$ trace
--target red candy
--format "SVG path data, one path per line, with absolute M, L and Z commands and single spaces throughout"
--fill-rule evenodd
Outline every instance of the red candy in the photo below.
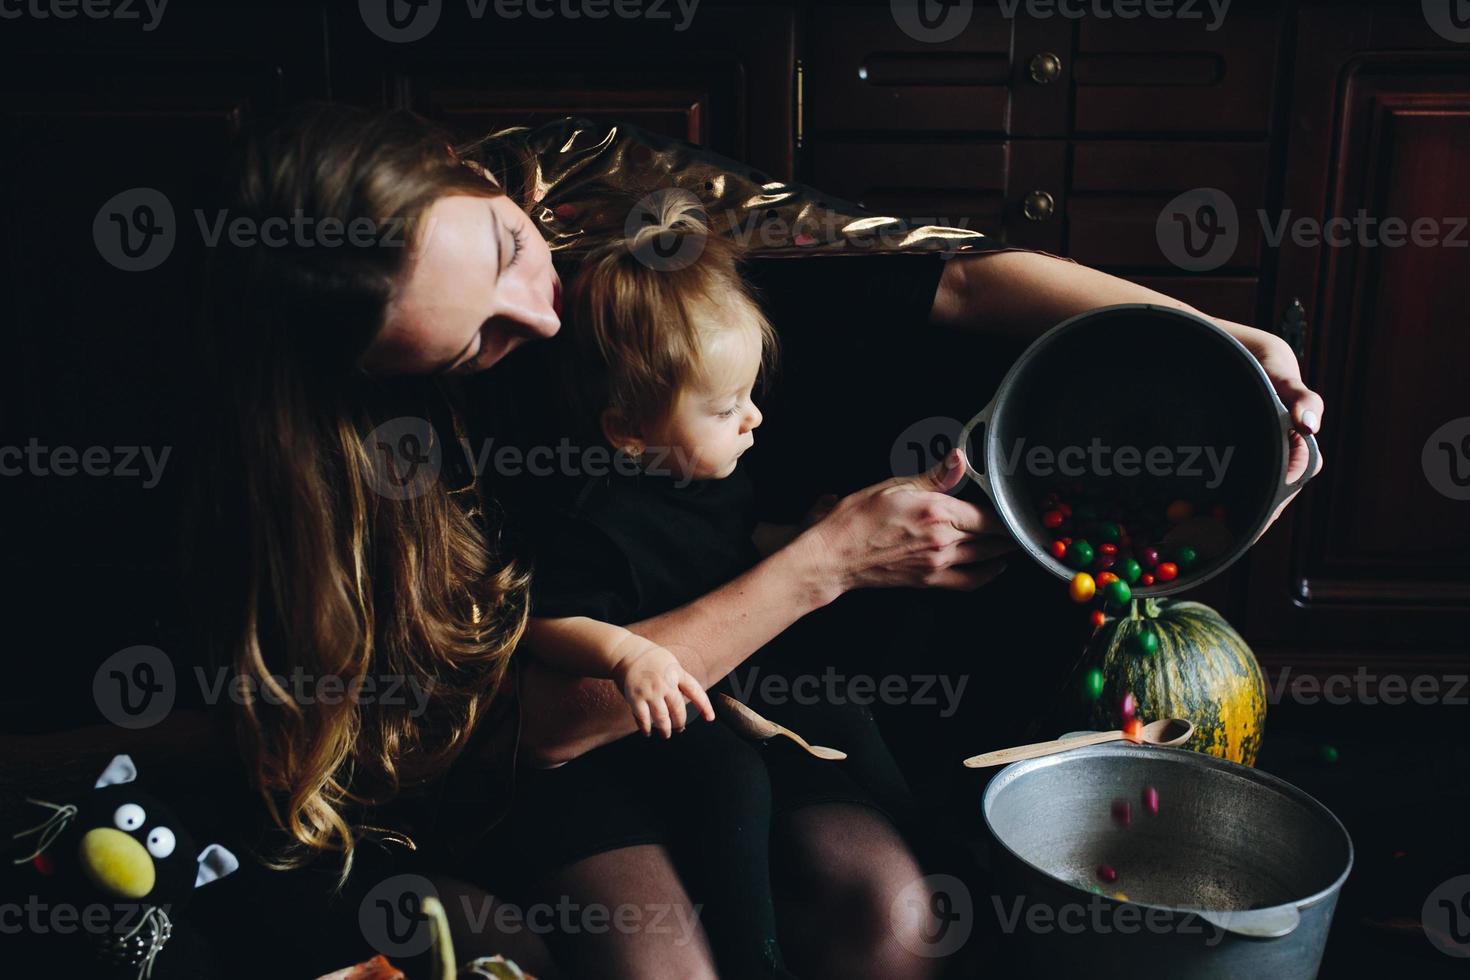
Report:
M 1118 552 L 1118 546 L 1110 542 L 1106 542 L 1098 545 L 1098 550 L 1099 554 L 1107 556 L 1116 556 Z
M 1096 583 L 1099 588 L 1119 579 L 1117 575 L 1109 571 L 1104 571 L 1096 576 Z
M 1090 621 L 1094 628 L 1099 628 L 1106 624 L 1106 615 L 1102 609 L 1093 609 L 1090 615 Z
M 1117 880 L 1118 874 L 1115 869 L 1108 865 L 1100 865 L 1096 870 L 1097 875 L 1102 881 L 1111 883 Z
M 1130 826 L 1132 817 L 1132 807 L 1129 801 L 1121 799 L 1114 799 L 1111 805 L 1111 815 L 1114 822 L 1124 827 Z
M 1132 692 L 1127 692 L 1122 697 L 1120 703 L 1120 716 L 1126 721 L 1135 717 L 1137 704 L 1135 696 Z
M 1059 539 L 1052 541 L 1049 547 L 1049 551 L 1052 556 L 1059 560 L 1064 559 L 1066 551 L 1067 545 L 1064 541 Z
M 1142 800 L 1145 810 L 1151 815 L 1157 815 L 1159 811 L 1159 794 L 1155 787 L 1149 786 L 1144 789 L 1142 795 Z
M 1068 504 L 1064 502 L 1057 502 L 1054 508 L 1061 512 L 1064 517 L 1070 518 L 1073 513 L 1072 507 Z
M 1176 564 L 1172 562 L 1162 562 L 1156 567 L 1155 572 L 1157 579 L 1162 582 L 1166 582 L 1174 580 L 1177 576 L 1178 572 L 1178 568 Z
M 1058 510 L 1053 509 L 1045 511 L 1042 516 L 1042 521 L 1044 526 L 1049 529 L 1054 529 L 1060 526 L 1064 520 L 1064 515 Z
M 1139 581 L 1142 586 L 1150 586 L 1154 584 L 1155 580 L 1154 575 L 1147 573 L 1143 573 L 1140 577 Z
M 1127 720 L 1124 724 L 1122 730 L 1126 739 L 1135 742 L 1140 741 L 1143 724 L 1139 718 L 1134 717 Z
M 1159 562 L 1161 557 L 1157 548 L 1151 547 L 1146 547 L 1139 550 L 1137 555 L 1137 559 L 1145 570 L 1152 570 Z

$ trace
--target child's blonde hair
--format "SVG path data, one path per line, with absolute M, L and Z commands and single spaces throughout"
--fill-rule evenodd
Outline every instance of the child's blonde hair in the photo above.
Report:
M 740 271 L 742 248 L 735 240 L 711 233 L 698 200 L 688 193 L 673 191 L 660 193 L 653 202 L 654 220 L 632 235 L 601 246 L 585 258 L 568 289 L 566 310 L 573 357 L 573 394 L 587 421 L 595 425 L 606 413 L 620 428 L 633 429 L 658 423 L 672 407 L 680 391 L 701 377 L 701 363 L 713 338 L 728 330 L 755 330 L 761 342 L 761 379 L 767 381 L 775 365 L 776 335 Z

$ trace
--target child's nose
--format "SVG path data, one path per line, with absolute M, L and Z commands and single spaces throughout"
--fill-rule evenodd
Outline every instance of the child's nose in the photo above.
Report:
M 763 416 L 759 409 L 752 404 L 750 410 L 745 418 L 745 422 L 744 431 L 749 431 L 759 427 L 763 420 Z

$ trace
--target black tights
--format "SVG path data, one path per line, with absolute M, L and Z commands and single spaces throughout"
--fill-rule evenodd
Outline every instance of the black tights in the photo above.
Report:
M 776 893 L 776 920 L 789 972 L 809 980 L 825 978 L 905 980 L 933 976 L 935 961 L 920 955 L 926 922 L 908 913 L 923 874 L 891 822 L 870 807 L 845 802 L 810 805 L 777 817 L 772 827 L 771 847 Z M 639 908 L 643 917 L 638 928 L 594 930 L 580 927 L 552 932 L 546 937 L 561 976 L 637 980 L 706 978 L 718 975 L 706 928 L 716 923 L 712 912 L 696 918 L 693 902 L 668 850 L 651 844 L 618 849 L 581 860 L 536 884 L 536 900 L 549 905 L 560 901 L 572 908 Z M 734 980 L 756 977 L 726 963 L 723 975 Z M 655 924 L 649 910 L 661 910 L 663 923 Z

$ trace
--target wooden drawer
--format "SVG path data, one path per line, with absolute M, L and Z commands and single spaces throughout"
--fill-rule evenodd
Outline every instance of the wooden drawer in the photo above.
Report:
M 1001 134 L 1006 131 L 1010 73 L 1011 23 L 996 9 L 974 9 L 969 24 L 955 39 L 938 42 L 920 39 L 903 30 L 886 2 L 880 6 L 816 5 L 810 11 L 809 30 L 805 39 L 807 124 L 812 135 L 841 131 L 955 131 L 970 134 Z
M 1260 3 L 1248 6 L 1238 3 L 1231 6 L 1215 30 L 1206 29 L 1214 17 L 1204 3 L 1196 6 L 1204 19 L 1083 19 L 1079 25 L 1073 77 L 1075 95 L 1073 128 L 1075 133 L 1209 133 L 1264 134 L 1269 130 L 1283 14 Z
M 1108 142 L 1074 143 L 1071 191 L 1067 208 L 1069 254 L 1080 262 L 1105 268 L 1179 270 L 1161 248 L 1157 229 L 1160 212 L 1178 195 L 1196 188 L 1213 188 L 1223 192 L 1234 206 L 1237 243 L 1232 255 L 1219 267 L 1221 271 L 1258 269 L 1262 256 L 1262 231 L 1258 211 L 1265 206 L 1269 153 L 1265 143 Z

